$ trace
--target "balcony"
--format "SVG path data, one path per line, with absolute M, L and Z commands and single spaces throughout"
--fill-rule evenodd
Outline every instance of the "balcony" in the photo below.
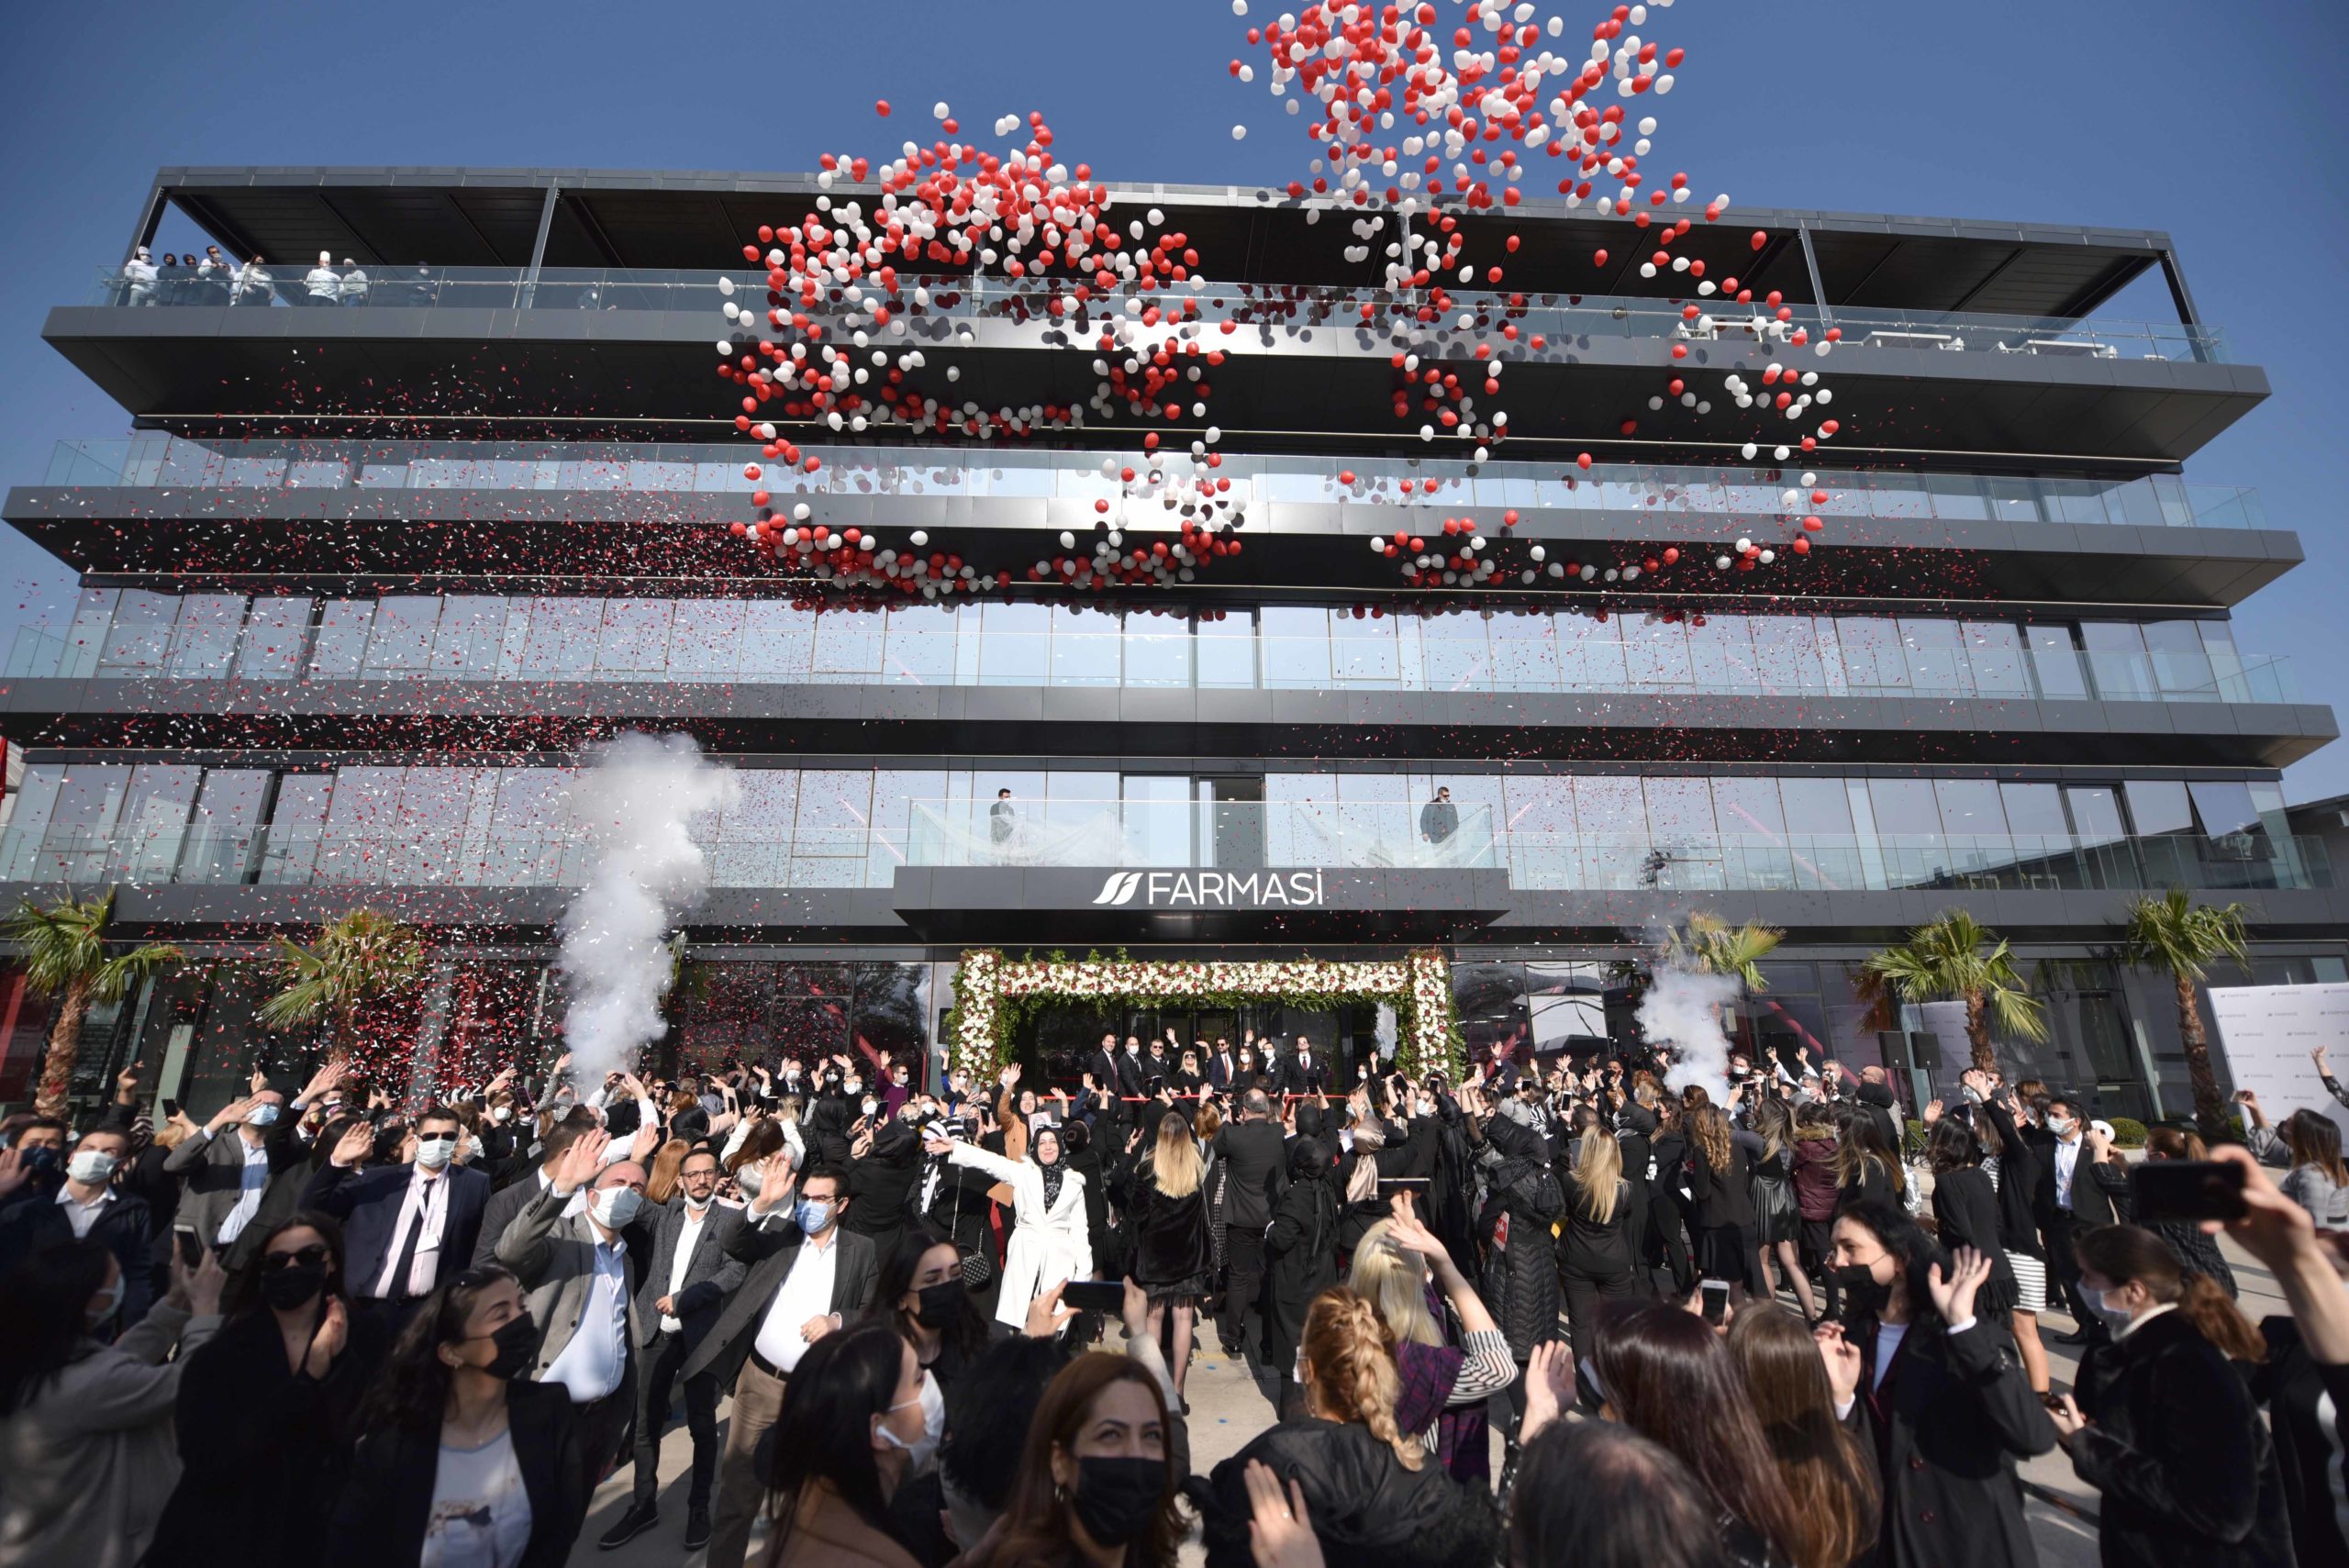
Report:
M 705 839 L 717 888 L 886 888 L 898 867 L 1144 867 L 1222 869 L 1505 869 L 1521 892 L 1793 893 L 2139 891 L 2177 886 L 2206 892 L 2326 889 L 2336 885 L 2322 840 L 2248 833 L 2216 840 L 2184 836 L 2093 841 L 2068 835 L 1754 836 L 1679 843 L 1495 831 L 1483 808 L 1463 806 L 1457 833 L 1439 843 L 1419 831 L 1419 808 L 1185 802 L 1138 813 L 1132 801 L 1021 802 L 1024 816 L 998 838 L 987 801 L 917 801 L 906 843 L 871 850 L 863 835 Z M 391 835 L 266 827 L 229 832 L 187 828 L 136 834 L 0 832 L 0 884 L 69 886 L 574 888 L 585 883 L 595 851 L 573 831 L 455 828 Z

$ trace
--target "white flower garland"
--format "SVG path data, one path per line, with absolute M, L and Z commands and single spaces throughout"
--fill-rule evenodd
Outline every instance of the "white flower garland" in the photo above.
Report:
M 1453 991 L 1449 956 L 1441 950 L 1428 948 L 1397 961 L 1152 962 L 1124 960 L 1009 960 L 992 949 L 964 952 L 955 975 L 955 1032 L 951 1046 L 954 1064 L 983 1080 L 998 1069 L 1006 1041 L 998 1038 L 999 1003 L 1004 998 L 1059 997 L 1083 1001 L 1145 997 L 1169 1000 L 1229 994 L 1384 1002 L 1395 1006 L 1402 1032 L 1397 1053 L 1407 1072 L 1459 1067 L 1453 1058 Z

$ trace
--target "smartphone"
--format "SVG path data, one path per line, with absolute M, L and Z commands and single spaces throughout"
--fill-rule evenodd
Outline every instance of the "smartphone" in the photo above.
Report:
M 1377 1195 L 1381 1200 L 1389 1199 L 1400 1193 L 1408 1193 L 1418 1198 L 1425 1195 L 1431 1184 L 1429 1177 L 1414 1177 L 1382 1178 L 1378 1179 L 1376 1185 Z
M 180 1103 L 174 1099 L 166 1098 L 160 1101 L 160 1106 L 162 1116 L 167 1120 L 176 1118 L 180 1113 Z
M 2132 1211 L 2137 1224 L 2147 1225 L 2161 1221 L 2235 1220 L 2247 1213 L 2243 1195 L 2244 1179 L 2241 1167 L 2227 1162 L 2148 1160 L 2132 1167 L 2129 1175 Z
M 1717 1327 L 1725 1321 L 1730 1291 L 1729 1283 L 1721 1281 L 1708 1280 L 1701 1282 L 1703 1318 L 1708 1324 Z
M 1122 1311 L 1125 1287 L 1120 1280 L 1071 1280 L 1065 1284 L 1061 1297 L 1062 1304 L 1082 1311 L 1117 1313 Z
M 180 1259 L 184 1264 L 192 1269 L 199 1266 L 204 1253 L 204 1248 L 195 1230 L 174 1230 L 174 1237 Z

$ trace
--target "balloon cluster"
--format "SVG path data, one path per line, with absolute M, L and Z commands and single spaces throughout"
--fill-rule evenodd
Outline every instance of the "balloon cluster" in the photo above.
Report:
M 729 525 L 774 563 L 817 583 L 936 596 L 1013 584 L 1015 569 L 966 562 L 912 530 L 902 547 L 861 528 L 829 529 L 803 500 L 783 510 L 767 465 L 814 473 L 820 463 L 779 432 L 778 420 L 857 435 L 878 428 L 994 441 L 1120 419 L 1202 423 L 1244 303 L 1205 319 L 1200 253 L 1154 209 L 1119 224 L 1108 188 L 1060 159 L 1041 113 L 996 120 L 996 153 L 963 141 L 947 104 L 936 105 L 941 138 L 879 164 L 853 155 L 825 155 L 815 211 L 759 231 L 742 255 L 765 273 L 742 288 L 724 279 L 718 373 L 741 390 L 736 428 L 759 441 L 761 461 L 745 465 L 755 517 Z M 1355 306 L 1364 325 L 1393 331 L 1393 411 L 1425 440 L 1460 439 L 1481 463 L 1508 433 L 1503 371 L 1547 344 L 1520 331 L 1528 296 L 1501 291 L 1520 235 L 1483 265 L 1466 255 L 1465 215 L 1515 206 L 1535 154 L 1572 161 L 1558 187 L 1566 206 L 1625 219 L 1645 251 L 1639 275 L 1688 280 L 1667 381 L 1646 403 L 1713 416 L 1716 402 L 1686 365 L 1691 343 L 1746 335 L 1770 357 L 1755 383 L 1729 372 L 1719 393 L 1731 408 L 1787 422 L 1772 460 L 1782 464 L 1837 433 L 1829 387 L 1783 357 L 1805 347 L 1824 357 L 1842 336 L 1831 328 L 1814 344 L 1778 292 L 1755 293 L 1674 247 L 1692 230 L 1688 176 L 1643 169 L 1659 126 L 1653 114 L 1631 120 L 1627 102 L 1670 93 L 1686 51 L 1641 37 L 1650 6 L 1617 6 L 1593 28 L 1586 52 L 1558 52 L 1567 24 L 1523 1 L 1468 0 L 1463 23 L 1444 34 L 1435 5 L 1320 4 L 1246 29 L 1264 57 L 1269 92 L 1294 116 L 1312 101 L 1310 178 L 1287 184 L 1309 225 L 1334 212 L 1349 218 L 1348 262 L 1364 263 L 1382 249 L 1380 294 Z M 1167 453 L 1150 431 L 1138 462 L 1104 463 L 1119 494 L 1097 501 L 1089 535 L 1068 529 L 1023 575 L 1082 590 L 1187 583 L 1217 559 L 1241 552 L 1243 522 L 1209 424 L 1186 452 Z M 1094 392 L 1083 404 L 985 407 L 937 388 L 922 344 L 975 342 L 966 317 L 1046 319 L 1091 359 Z M 1535 545 L 1517 563 L 1473 517 L 1453 517 L 1434 539 L 1402 528 L 1370 542 L 1416 588 L 1635 580 L 1677 564 L 1680 548 L 1608 564 L 1551 560 Z M 1776 563 L 1778 550 L 1746 540 L 1712 559 L 1717 571 Z M 1808 511 L 1787 549 L 1806 555 L 1820 519 Z M 1234 58 L 1229 74 L 1252 83 L 1256 64 Z M 1701 208 L 1709 224 L 1729 208 L 1725 194 Z

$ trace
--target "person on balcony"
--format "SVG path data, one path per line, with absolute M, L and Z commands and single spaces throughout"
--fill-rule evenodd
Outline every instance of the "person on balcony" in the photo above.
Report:
M 367 303 L 370 282 L 366 273 L 352 258 L 345 257 L 341 263 L 346 270 L 340 281 L 340 303 L 345 306 L 363 306 Z
M 152 261 L 148 247 L 139 246 L 125 264 L 122 272 L 125 291 L 121 303 L 132 306 L 150 306 L 155 305 L 159 272 Z
M 1451 800 L 1449 787 L 1438 788 L 1434 798 L 1423 806 L 1419 819 L 1419 835 L 1430 846 L 1441 849 L 1457 835 L 1459 825 L 1458 808 Z

